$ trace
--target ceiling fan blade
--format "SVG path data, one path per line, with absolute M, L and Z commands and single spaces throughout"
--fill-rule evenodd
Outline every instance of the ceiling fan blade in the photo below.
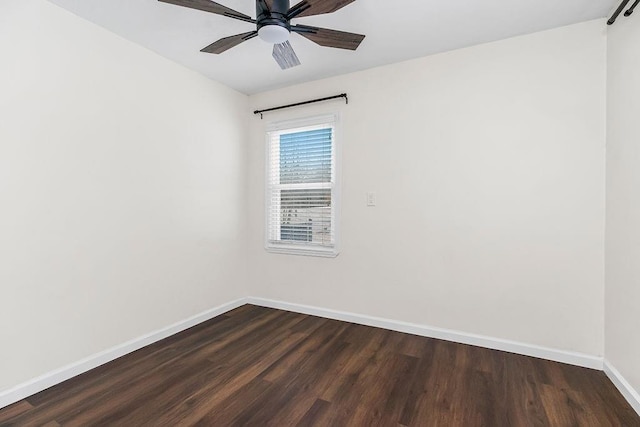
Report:
M 243 42 L 255 37 L 258 35 L 257 31 L 248 32 L 240 34 L 223 38 L 217 41 L 201 50 L 201 52 L 216 54 L 219 54 L 242 43 Z
M 352 50 L 356 50 L 364 39 L 364 35 L 357 34 L 322 28 L 300 25 L 291 26 L 291 30 L 322 46 L 329 47 Z
M 285 41 L 284 43 L 280 44 L 274 44 L 273 53 L 272 55 L 273 57 L 283 70 L 295 67 L 301 65 L 301 64 L 298 58 L 289 41 Z
M 203 11 L 221 15 L 240 20 L 255 23 L 256 21 L 249 16 L 241 13 L 210 0 L 158 0 L 161 2 L 172 4 L 189 8 Z
M 336 11 L 346 6 L 355 1 L 356 0 L 304 0 L 289 9 L 287 16 L 290 20 L 295 17 L 300 17 L 331 13 Z

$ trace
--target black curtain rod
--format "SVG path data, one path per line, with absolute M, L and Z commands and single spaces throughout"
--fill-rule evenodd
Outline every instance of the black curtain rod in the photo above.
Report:
M 627 17 L 631 15 L 636 7 L 637 7 L 640 2 L 640 0 L 636 0 L 633 4 L 624 14 L 625 17 Z
M 608 26 L 614 24 L 617 18 L 624 9 L 628 4 L 631 0 L 623 0 L 622 2 L 613 15 L 607 22 Z M 637 0 L 632 7 L 625 13 L 625 16 L 629 16 L 632 12 L 633 14 L 633 9 L 637 6 L 638 2 Z
M 346 104 L 348 104 L 348 97 L 346 93 L 342 94 L 328 97 L 307 101 L 287 105 L 260 110 L 253 111 L 255 115 L 260 114 L 263 119 L 263 113 L 284 109 L 294 107 L 325 101 L 341 98 L 345 98 Z

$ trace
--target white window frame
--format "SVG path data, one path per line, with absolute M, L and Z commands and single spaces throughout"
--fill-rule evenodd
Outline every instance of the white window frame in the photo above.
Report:
M 334 113 L 298 119 L 274 122 L 269 124 L 266 129 L 265 145 L 265 249 L 269 252 L 283 254 L 312 256 L 333 258 L 339 255 L 340 249 L 340 213 L 341 163 L 339 114 Z M 318 184 L 293 184 L 298 188 L 320 188 L 325 186 L 332 190 L 331 202 L 332 206 L 332 223 L 334 238 L 333 246 L 325 246 L 306 244 L 288 244 L 269 240 L 270 224 L 270 211 L 271 195 L 270 168 L 271 162 L 270 155 L 271 133 L 276 132 L 306 130 L 310 130 L 315 127 L 333 122 L 333 160 L 332 183 Z

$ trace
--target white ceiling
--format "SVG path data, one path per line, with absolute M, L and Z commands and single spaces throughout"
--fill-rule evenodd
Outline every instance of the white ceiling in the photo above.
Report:
M 289 85 L 346 73 L 432 54 L 603 17 L 617 4 L 612 0 L 359 0 L 332 14 L 300 18 L 292 22 L 359 33 L 367 36 L 356 52 L 322 47 L 298 35 L 292 35 L 291 42 L 303 65 L 283 72 L 271 57 L 272 48 L 257 37 L 219 55 L 200 53 L 201 49 L 220 38 L 253 30 L 255 25 L 222 16 L 150 0 L 49 0 L 84 18 L 243 93 L 251 94 Z M 219 0 L 219 3 L 255 18 L 255 0 Z

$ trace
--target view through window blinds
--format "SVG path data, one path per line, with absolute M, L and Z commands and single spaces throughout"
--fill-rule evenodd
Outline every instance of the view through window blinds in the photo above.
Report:
M 335 129 L 333 120 L 316 125 L 273 131 L 269 133 L 268 186 L 267 196 L 268 247 L 308 251 L 332 251 L 335 245 L 335 197 L 334 193 L 335 181 Z

